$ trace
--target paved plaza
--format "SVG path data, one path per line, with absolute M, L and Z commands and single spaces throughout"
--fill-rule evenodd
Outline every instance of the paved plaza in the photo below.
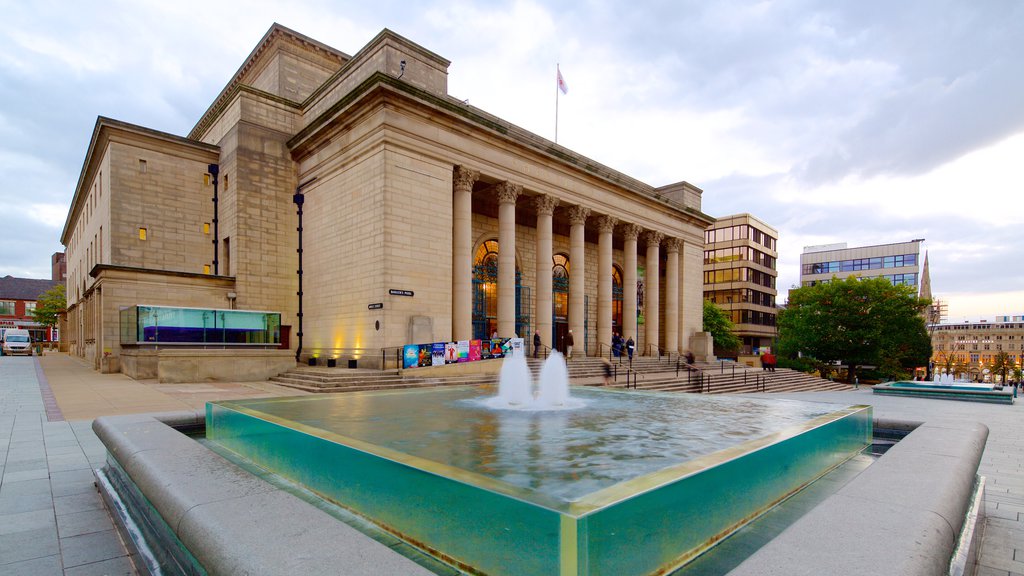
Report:
M 136 381 L 119 374 L 99 374 L 80 361 L 63 354 L 50 353 L 40 358 L 0 357 L 0 575 L 55 575 L 136 574 L 93 484 L 92 468 L 103 464 L 104 448 L 91 430 L 91 420 L 102 415 L 195 410 L 209 400 L 294 395 L 299 392 L 267 383 L 209 383 L 165 385 L 150 381 Z M 843 392 L 775 394 L 769 397 L 873 405 L 876 417 L 901 420 L 957 420 L 982 421 L 991 429 L 979 472 L 987 477 L 985 504 L 987 517 L 978 576 L 1024 576 L 1024 444 L 1021 437 L 1023 408 L 929 399 L 873 396 L 868 388 Z

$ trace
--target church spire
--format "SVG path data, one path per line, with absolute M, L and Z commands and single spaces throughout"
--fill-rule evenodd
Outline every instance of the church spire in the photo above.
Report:
M 920 287 L 919 296 L 922 298 L 932 299 L 932 294 L 930 280 L 928 257 L 928 252 L 926 251 L 919 285 Z

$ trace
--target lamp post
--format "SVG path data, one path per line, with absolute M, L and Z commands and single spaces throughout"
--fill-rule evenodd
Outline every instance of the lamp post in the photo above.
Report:
M 298 288 L 297 292 L 298 300 L 298 309 L 297 313 L 298 329 L 296 334 L 298 341 L 295 356 L 296 363 L 299 361 L 302 350 L 303 340 L 303 267 L 302 261 L 303 249 L 303 227 L 302 223 L 304 199 L 303 188 L 316 180 L 316 176 L 305 182 L 298 185 L 293 196 L 293 201 L 297 207 L 298 227 L 297 225 L 298 241 L 297 253 L 298 259 L 298 267 L 297 271 L 298 281 Z

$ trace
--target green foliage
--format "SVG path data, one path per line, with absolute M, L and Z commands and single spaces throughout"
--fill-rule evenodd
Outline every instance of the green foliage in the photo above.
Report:
M 779 368 L 786 368 L 812 374 L 817 371 L 817 362 L 810 358 L 806 357 L 797 357 L 791 358 L 779 355 L 777 357 L 777 363 Z
M 1007 374 L 1012 372 L 1015 367 L 1015 362 L 1011 361 L 1006 351 L 1000 351 L 995 356 L 990 366 L 990 370 L 993 375 L 1001 375 L 1003 383 L 1007 382 Z
M 714 345 L 717 350 L 729 352 L 737 350 L 741 343 L 739 339 L 734 333 L 735 326 L 725 311 L 709 300 L 705 299 L 703 306 L 703 331 L 708 332 L 712 335 Z
M 913 367 L 927 365 L 932 351 L 922 312 L 930 301 L 918 297 L 912 287 L 892 284 L 884 278 L 862 279 L 858 276 L 791 290 L 787 307 L 778 316 L 779 350 L 786 355 L 794 355 L 798 352 L 824 363 L 840 362 L 849 366 L 848 381 L 853 383 L 858 366 L 875 365 L 880 375 L 894 378 L 906 376 Z
M 44 326 L 53 327 L 57 325 L 60 314 L 64 313 L 66 309 L 65 284 L 57 284 L 54 287 L 40 295 L 35 308 L 32 312 L 32 316 L 34 321 Z

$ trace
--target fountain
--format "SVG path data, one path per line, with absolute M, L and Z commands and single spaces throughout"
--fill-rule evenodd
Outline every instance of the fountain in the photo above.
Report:
M 781 500 L 859 452 L 871 440 L 871 407 L 704 395 L 641 393 L 581 387 L 570 394 L 564 357 L 554 353 L 543 364 L 535 391 L 525 357 L 514 356 L 502 361 L 497 396 L 472 386 L 208 403 L 206 440 L 368 519 L 436 557 L 472 573 L 579 575 L 605 573 L 632 575 L 665 573 L 688 561 Z
M 568 374 L 564 356 L 557 351 L 553 351 L 543 364 L 535 391 L 526 358 L 520 354 L 514 354 L 505 358 L 499 373 L 498 395 L 487 399 L 483 403 L 486 407 L 495 409 L 532 410 L 561 410 L 578 408 L 585 404 L 581 400 L 572 398 L 569 391 Z

